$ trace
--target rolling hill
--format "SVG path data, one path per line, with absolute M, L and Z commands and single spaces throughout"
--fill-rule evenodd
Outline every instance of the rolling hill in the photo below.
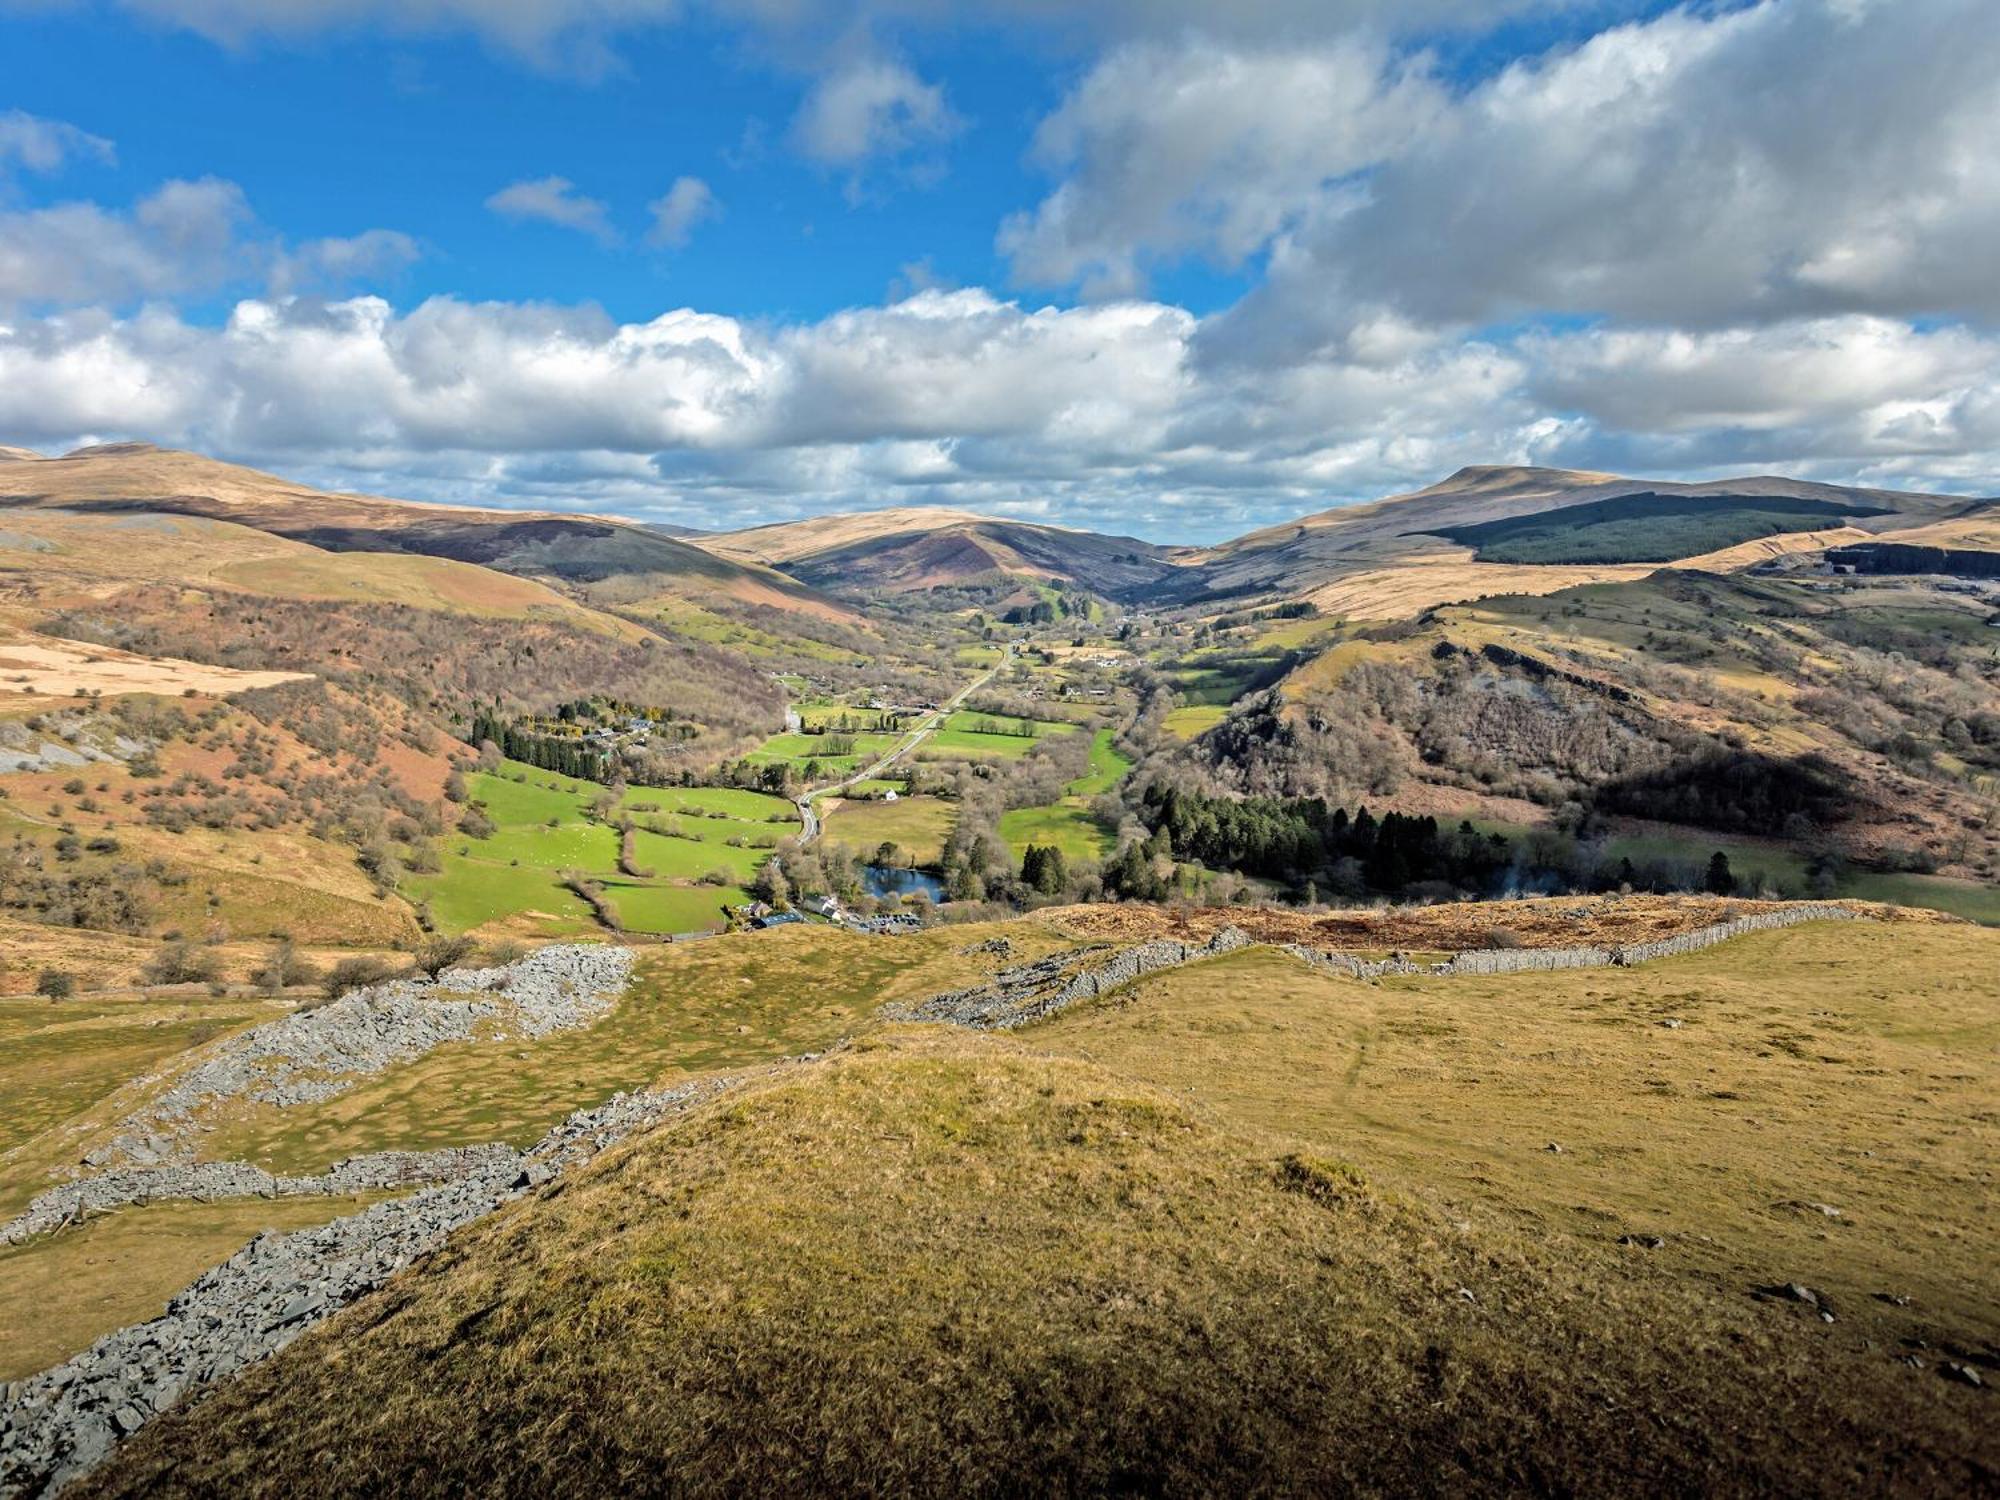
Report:
M 258 530 L 334 553 L 412 554 L 474 564 L 509 574 L 549 580 L 613 602 L 657 596 L 717 598 L 844 619 L 848 614 L 782 573 L 726 558 L 650 528 L 615 518 L 557 513 L 475 509 L 315 490 L 260 471 L 146 443 L 118 443 L 85 448 L 55 459 L 29 456 L 0 466 L 0 512 L 19 506 L 85 512 L 136 512 L 193 515 Z
M 1583 471 L 1491 466 L 1462 469 L 1437 485 L 1375 502 L 1321 512 L 1196 553 L 1162 583 L 1160 599 L 1185 605 L 1267 598 L 1307 599 L 1328 612 L 1389 619 L 1439 604 L 1510 592 L 1549 592 L 1580 583 L 1636 579 L 1664 564 L 1731 572 L 1782 550 L 1817 548 L 1945 521 L 1977 511 L 1982 503 L 1957 497 L 1851 488 L 1765 476 L 1686 485 Z
M 772 525 L 703 539 L 703 545 L 725 556 L 769 563 L 816 587 L 843 594 L 883 593 L 900 594 L 970 584 L 996 578 L 1077 586 L 1108 599 L 1135 600 L 1150 596 L 1174 572 L 1173 550 L 1132 538 L 988 517 L 947 509 L 899 508 Z

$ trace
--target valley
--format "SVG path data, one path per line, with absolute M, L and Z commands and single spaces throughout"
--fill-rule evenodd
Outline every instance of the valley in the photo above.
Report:
M 903 1464 L 919 1488 L 1101 1489 L 1103 1452 L 1147 1453 L 1165 1413 L 1211 1475 L 1365 1488 L 1751 1490 L 1811 1472 L 1915 1494 L 1962 1492 L 1992 1472 L 1989 1161 L 2000 917 L 2000 587 L 1989 579 L 1993 503 L 1752 479 L 1694 486 L 1547 470 L 1468 469 L 1433 488 L 1197 549 L 918 508 L 680 537 L 611 517 L 466 510 L 320 492 L 188 454 L 118 445 L 0 462 L 0 1206 L 0 1463 L 0 1493 L 200 1493 L 326 1474 L 335 1491 L 615 1489 L 631 1464 L 735 1476 L 718 1489 L 825 1487 L 840 1467 Z M 454 1417 L 478 1371 L 508 1372 L 479 1423 Z

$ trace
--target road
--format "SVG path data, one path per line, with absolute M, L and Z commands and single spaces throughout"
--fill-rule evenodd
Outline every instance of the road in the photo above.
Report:
M 814 841 L 824 829 L 813 803 L 816 799 L 839 792 L 859 782 L 877 777 L 913 750 L 971 695 L 991 682 L 1011 661 L 1014 647 L 1010 642 L 1004 649 L 1002 660 L 980 677 L 965 686 L 938 708 L 931 711 L 895 748 L 871 765 L 837 782 L 805 792 L 795 800 L 804 825 L 797 842 L 803 847 Z

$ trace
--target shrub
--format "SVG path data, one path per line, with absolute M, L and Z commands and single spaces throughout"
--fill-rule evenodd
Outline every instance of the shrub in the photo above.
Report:
M 41 971 L 37 978 L 35 994 L 53 1000 L 71 999 L 76 989 L 75 977 L 68 972 L 52 968 L 48 968 Z
M 290 939 L 280 939 L 274 946 L 266 963 L 252 974 L 252 980 L 269 993 L 275 994 L 289 988 L 316 983 L 323 977 L 318 967 L 298 953 Z
M 416 972 L 433 980 L 445 970 L 462 965 L 473 953 L 475 944 L 469 937 L 434 935 L 421 942 L 413 953 L 413 967 Z
M 324 992 L 328 1000 L 337 999 L 352 990 L 380 983 L 392 976 L 394 970 L 385 960 L 373 955 L 358 955 L 338 960 L 327 976 Z
M 169 985 L 211 982 L 217 978 L 219 966 L 216 955 L 211 951 L 185 941 L 166 943 L 141 972 L 146 983 L 154 985 Z

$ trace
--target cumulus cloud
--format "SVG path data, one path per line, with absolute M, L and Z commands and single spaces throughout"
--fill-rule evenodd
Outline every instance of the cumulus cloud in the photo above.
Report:
M 2000 240 L 2000 162 L 1988 144 L 2000 135 L 2000 36 L 1982 0 L 1769 0 L 1720 15 L 1680 12 L 1603 32 L 1570 52 L 1516 63 L 1468 95 L 1368 173 L 1365 193 L 1328 193 L 1273 243 L 1271 271 L 1217 346 L 1261 358 L 1313 348 L 1374 309 L 1448 328 L 1555 313 L 1707 328 L 1841 314 L 1991 318 L 2000 313 L 2000 285 L 1983 270 Z
M 138 203 L 128 216 L 82 202 L 0 213 L 0 305 L 107 302 L 212 290 L 245 274 L 250 265 L 239 237 L 251 218 L 240 188 L 213 178 L 196 181 L 170 181 Z
M 607 245 L 615 243 L 618 238 L 610 223 L 606 203 L 578 193 L 569 178 L 553 175 L 541 178 L 517 181 L 486 198 L 484 206 L 500 216 L 518 222 L 540 222 L 583 233 Z
M 2000 342 L 1959 328 L 1919 332 L 1888 319 L 1843 318 L 1681 335 L 1610 329 L 1427 343 L 1365 360 L 1327 357 L 1264 368 L 1205 366 L 1196 356 L 1203 325 L 1183 309 L 1147 300 L 1043 308 L 966 290 L 921 292 L 891 306 L 850 309 L 814 323 L 776 327 L 682 309 L 642 323 L 617 323 L 596 310 L 432 299 L 401 315 L 379 297 L 246 299 L 220 328 L 198 328 L 159 308 L 124 320 L 80 312 L 0 328 L 0 438 L 53 447 L 85 433 L 141 436 L 258 461 L 352 486 L 449 498 L 616 508 L 698 523 L 922 499 L 1200 539 L 1336 502 L 1426 483 L 1465 462 L 1522 461 L 1691 472 L 1756 466 L 1837 478 L 1920 475 L 1977 489 L 1973 453 L 2000 459 Z
M 413 237 L 395 230 L 373 229 L 354 236 L 320 238 L 303 243 L 294 250 L 275 249 L 268 280 L 271 293 L 282 296 L 305 290 L 350 287 L 358 283 L 371 283 L 396 275 L 421 258 L 422 250 Z
M 1083 283 L 1094 292 L 1131 293 L 1142 281 L 1141 261 L 1201 253 L 1229 266 L 1239 265 L 1317 203 L 1354 194 L 1353 175 L 1410 146 L 1448 108 L 1443 89 L 1412 66 L 1396 63 L 1380 44 L 1345 39 L 1321 49 L 1232 50 L 1186 39 L 1172 44 L 1142 43 L 1123 48 L 1099 64 L 1037 132 L 1033 156 L 1065 179 L 1036 210 L 1008 218 L 998 240 L 1021 280 L 1038 285 Z
M 682 176 L 675 180 L 668 192 L 648 205 L 653 221 L 647 237 L 649 244 L 670 248 L 685 247 L 697 225 L 721 215 L 722 206 L 707 183 L 698 177 Z
M 64 122 L 41 118 L 16 109 L 0 113 L 0 179 L 16 168 L 43 174 L 59 171 L 73 158 L 88 157 L 103 162 L 115 161 L 114 143 Z
M 338 290 L 394 273 L 420 257 L 420 248 L 407 234 L 376 228 L 354 236 L 316 239 L 294 246 L 259 223 L 239 185 L 218 179 L 170 180 L 123 212 L 85 201 L 0 212 L 0 308 L 121 305 L 139 300 L 204 294 L 258 284 L 278 293 Z
M 793 124 L 793 138 L 799 149 L 812 159 L 834 166 L 855 167 L 873 157 L 892 156 L 939 144 L 958 131 L 960 122 L 947 105 L 942 87 L 923 80 L 904 63 L 881 57 L 857 57 L 820 78 L 808 93 Z

